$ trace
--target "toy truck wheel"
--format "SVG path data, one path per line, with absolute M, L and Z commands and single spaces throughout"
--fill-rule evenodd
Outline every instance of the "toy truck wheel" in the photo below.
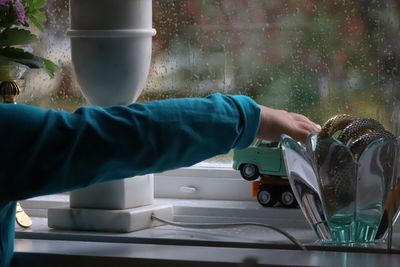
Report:
M 285 189 L 281 191 L 280 196 L 280 201 L 283 206 L 287 208 L 292 208 L 297 206 L 297 202 L 293 193 L 288 189 Z
M 260 189 L 257 194 L 257 200 L 259 203 L 260 204 L 265 207 L 271 207 L 275 205 L 278 199 L 277 200 L 277 195 L 275 191 L 271 188 L 265 186 L 261 186 Z
M 257 166 L 253 164 L 243 164 L 242 166 L 241 164 L 240 171 L 241 175 L 245 180 L 252 181 L 258 178 L 260 174 Z

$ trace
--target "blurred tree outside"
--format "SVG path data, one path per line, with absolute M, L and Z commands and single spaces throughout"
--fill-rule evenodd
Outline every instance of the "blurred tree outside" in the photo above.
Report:
M 155 16 L 154 21 L 159 34 L 156 38 L 155 61 L 149 81 L 149 86 L 143 97 L 149 95 L 161 97 L 205 95 L 215 91 L 250 95 L 263 104 L 292 111 L 303 113 L 320 122 L 337 113 L 348 113 L 358 116 L 376 117 L 398 133 L 398 125 L 399 73 L 398 68 L 400 44 L 399 16 L 400 4 L 393 0 L 333 1 L 209 0 L 161 0 L 154 2 Z
M 299 0 L 153 0 L 153 19 L 157 34 L 153 40 L 153 61 L 147 85 L 139 101 L 147 101 L 166 98 L 204 96 L 213 92 L 248 95 L 265 105 L 302 113 L 321 123 L 334 114 L 347 113 L 359 116 L 377 118 L 398 135 L 400 131 L 400 93 L 398 89 L 400 78 L 399 68 L 400 46 L 400 3 L 395 0 Z M 56 79 L 50 80 L 34 73 L 26 80 L 30 86 L 21 101 L 48 107 L 72 110 L 86 103 L 79 91 L 73 72 L 69 54 L 69 41 L 66 33 L 69 24 L 68 11 L 68 0 L 48 0 L 48 18 L 46 34 L 39 45 L 34 48 L 58 63 L 63 71 Z

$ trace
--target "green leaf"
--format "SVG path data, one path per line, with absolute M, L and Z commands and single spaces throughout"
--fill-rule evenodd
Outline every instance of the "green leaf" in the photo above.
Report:
M 26 0 L 24 1 L 25 9 L 28 13 L 29 12 L 37 10 L 42 9 L 46 6 L 46 0 Z
M 60 70 L 58 66 L 53 62 L 47 59 L 42 58 L 44 64 L 44 68 L 51 78 L 52 78 L 57 74 L 61 71 Z
M 40 12 L 34 12 L 28 16 L 30 20 L 34 25 L 37 28 L 42 32 L 44 32 L 44 22 L 46 22 L 46 17 L 44 13 Z
M 33 54 L 22 49 L 13 47 L 7 47 L 3 48 L 0 48 L 0 55 L 12 61 L 25 65 L 29 67 L 38 69 L 43 68 L 49 75 L 52 79 L 60 71 L 58 66 L 53 62 L 47 59 L 40 57 L 36 56 Z
M 28 30 L 15 28 L 9 28 L 11 29 L 7 29 L 0 33 L 0 46 L 1 46 L 24 45 L 33 43 L 38 41 L 39 40 L 37 36 L 33 34 Z
M 0 48 L 0 55 L 1 55 L 21 64 L 25 65 L 31 68 L 42 68 L 44 67 L 44 63 L 42 59 L 38 57 L 37 57 L 31 53 L 19 48 L 11 47 L 7 47 L 3 48 Z
M 36 18 L 41 20 L 44 21 L 46 20 L 46 16 L 45 13 L 39 10 L 36 10 L 29 15 L 30 16 L 36 17 Z
M 46 0 L 36 0 L 32 1 L 32 6 L 36 9 L 41 9 L 45 7 L 46 5 Z
M 44 31 L 44 27 L 43 25 L 45 21 L 46 23 L 46 15 L 42 10 L 46 5 L 46 0 L 25 0 L 24 2 L 26 14 L 27 19 L 31 22 L 32 22 L 34 26 L 43 32 Z

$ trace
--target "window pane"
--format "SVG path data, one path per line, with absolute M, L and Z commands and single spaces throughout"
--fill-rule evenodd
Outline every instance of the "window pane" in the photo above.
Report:
M 392 0 L 360 1 L 347 1 L 229 0 L 153 0 L 153 19 L 157 34 L 154 39 L 152 65 L 147 85 L 139 101 L 177 97 L 203 96 L 215 92 L 250 95 L 262 104 L 305 114 L 321 124 L 333 114 L 346 113 L 380 120 L 397 135 L 400 131 L 399 106 L 400 90 L 398 89 L 400 78 L 399 66 L 400 44 L 399 16 L 400 4 Z M 68 13 L 68 0 L 48 0 L 48 16 L 47 31 L 40 44 L 34 49 L 56 61 L 62 68 L 62 74 L 52 80 L 43 73 L 34 71 L 27 79 L 28 87 L 18 101 L 31 103 L 46 107 L 55 107 L 72 110 L 85 103 L 80 93 L 73 74 L 69 53 L 69 41 L 65 34 L 69 24 Z

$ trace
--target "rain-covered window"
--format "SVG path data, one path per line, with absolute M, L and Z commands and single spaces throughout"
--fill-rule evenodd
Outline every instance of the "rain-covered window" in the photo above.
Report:
M 393 0 L 374 0 L 354 1 L 348 0 L 302 1 L 280 0 L 153 0 L 153 23 L 158 33 L 153 40 L 153 59 L 148 81 L 139 101 L 146 101 L 176 97 L 188 97 L 205 96 L 214 92 L 249 95 L 261 104 L 305 114 L 320 124 L 334 114 L 345 113 L 378 119 L 398 135 L 400 131 L 400 88 L 399 58 L 400 54 L 400 2 Z M 18 101 L 46 107 L 59 108 L 71 111 L 86 103 L 81 94 L 73 73 L 69 52 L 69 40 L 65 34 L 69 25 L 68 0 L 48 0 L 48 15 L 47 30 L 41 42 L 35 49 L 59 64 L 63 70 L 57 78 L 51 79 L 41 72 L 31 72 L 27 78 L 27 86 Z

